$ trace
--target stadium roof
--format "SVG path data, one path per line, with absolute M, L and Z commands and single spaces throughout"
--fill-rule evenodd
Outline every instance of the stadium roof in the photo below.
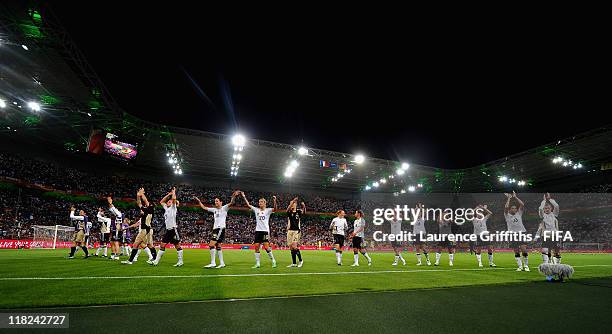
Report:
M 475 191 L 490 191 L 517 188 L 518 181 L 525 181 L 527 187 L 581 173 L 597 172 L 601 164 L 612 161 L 612 127 L 607 126 L 468 169 L 450 170 L 412 164 L 401 176 L 397 173 L 403 162 L 369 158 L 362 164 L 357 164 L 355 155 L 307 147 L 308 155 L 299 155 L 297 146 L 248 138 L 242 152 L 234 152 L 231 136 L 154 124 L 135 118 L 118 106 L 107 89 L 51 13 L 42 8 L 32 8 L 0 4 L 0 98 L 5 100 L 6 107 L 0 110 L 0 132 L 22 140 L 35 143 L 47 143 L 49 147 L 74 152 L 83 152 L 92 129 L 102 129 L 117 134 L 124 141 L 138 145 L 139 154 L 131 164 L 156 168 L 172 173 L 166 154 L 175 151 L 179 156 L 184 177 L 195 176 L 223 181 L 239 180 L 290 185 L 312 188 L 324 188 L 348 192 L 364 191 L 367 185 L 372 191 L 393 192 L 409 191 L 413 186 L 416 191 Z M 241 153 L 238 176 L 230 176 L 230 169 L 236 153 Z M 292 160 L 298 161 L 299 165 L 290 179 L 284 176 L 285 170 Z M 29 100 L 39 102 L 43 107 L 39 113 L 28 108 Z M 566 160 L 556 163 L 551 161 L 559 156 Z M 572 159 L 572 166 L 563 167 L 563 163 L 569 164 Z M 582 168 L 572 168 L 580 162 Z

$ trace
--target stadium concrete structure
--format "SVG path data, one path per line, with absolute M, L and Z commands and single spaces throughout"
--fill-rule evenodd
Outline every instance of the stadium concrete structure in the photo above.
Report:
M 376 152 L 362 152 L 367 157 L 362 165 L 356 164 L 354 154 L 335 152 L 306 146 L 308 155 L 299 155 L 300 143 L 280 143 L 248 138 L 243 149 L 237 176 L 230 175 L 233 156 L 232 134 L 217 134 L 150 123 L 132 116 L 115 102 L 109 89 L 103 84 L 51 11 L 45 8 L 29 8 L 3 2 L 0 13 L 0 56 L 5 64 L 0 69 L 0 97 L 6 102 L 0 113 L 0 130 L 6 150 L 40 150 L 42 155 L 52 153 L 53 157 L 71 155 L 82 163 L 92 160 L 96 166 L 106 163 L 84 156 L 92 130 L 100 129 L 117 135 L 122 141 L 136 145 L 138 152 L 136 159 L 120 166 L 123 172 L 147 173 L 152 177 L 166 177 L 172 174 L 166 153 L 176 153 L 183 175 L 171 175 L 179 182 L 198 182 L 231 187 L 316 191 L 345 196 L 363 191 L 393 193 L 401 194 L 413 188 L 420 192 L 480 192 L 503 191 L 513 185 L 508 182 L 525 182 L 524 191 L 543 189 L 550 191 L 564 191 L 588 184 L 597 184 L 611 177 L 604 170 L 612 160 L 612 126 L 606 126 L 568 138 L 467 169 L 447 170 L 430 166 L 410 165 L 410 170 L 400 177 L 396 173 L 404 162 L 375 159 Z M 552 162 L 558 156 L 581 164 L 581 169 L 565 168 Z M 300 163 L 292 178 L 285 177 L 284 172 L 293 159 Z M 27 106 L 29 102 L 40 103 L 41 111 L 35 111 Z M 376 187 L 372 185 L 384 178 L 386 183 Z M 335 164 L 336 168 L 320 166 L 326 163 Z M 352 172 L 344 173 L 345 168 Z

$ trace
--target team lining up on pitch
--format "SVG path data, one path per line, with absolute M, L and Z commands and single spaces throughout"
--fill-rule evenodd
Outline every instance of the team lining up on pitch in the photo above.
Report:
M 173 266 L 178 267 L 183 266 L 183 252 L 177 222 L 177 212 L 179 205 L 175 187 L 159 201 L 164 210 L 165 231 L 158 252 L 153 242 L 153 234 L 152 221 L 155 207 L 146 197 L 144 188 L 140 188 L 136 195 L 136 203 L 140 210 L 139 216 L 134 219 L 132 225 L 114 205 L 111 197 L 107 197 L 110 215 L 100 207 L 96 217 L 100 225 L 100 244 L 95 254 L 97 257 L 103 249 L 106 258 L 109 245 L 111 249 L 110 260 L 120 260 L 120 254 L 129 255 L 129 259 L 120 263 L 130 265 L 137 261 L 142 249 L 148 256 L 147 264 L 158 266 L 169 243 L 177 250 L 178 262 Z M 235 204 L 236 197 L 240 196 L 244 202 L 255 214 L 256 225 L 253 243 L 255 252 L 255 265 L 251 268 L 260 268 L 261 248 L 265 250 L 273 268 L 278 267 L 270 243 L 270 216 L 278 210 L 276 196 L 273 196 L 273 207 L 267 207 L 267 199 L 259 198 L 257 207 L 251 205 L 242 191 L 237 190 L 232 193 L 230 202 L 224 205 L 220 198 L 214 198 L 214 207 L 206 207 L 199 198 L 193 197 L 202 209 L 213 214 L 214 218 L 213 232 L 209 242 L 211 262 L 204 268 L 222 268 L 226 266 L 223 258 L 222 245 L 224 241 L 227 215 L 230 207 Z M 354 212 L 353 232 L 346 236 L 349 229 L 344 210 L 339 210 L 329 226 L 333 238 L 337 265 L 342 265 L 342 258 L 345 239 L 351 240 L 354 257 L 353 266 L 359 266 L 359 253 L 367 260 L 368 265 L 372 265 L 372 260 L 367 252 L 365 238 L 366 222 L 362 209 Z M 292 256 L 292 263 L 286 267 L 303 267 L 303 260 L 300 250 L 301 230 L 301 218 L 306 212 L 306 205 L 301 201 L 299 209 L 297 196 L 287 206 L 287 240 Z M 483 267 L 482 258 L 482 250 L 487 249 L 489 267 L 497 267 L 493 261 L 494 248 L 490 241 L 482 237 L 488 234 L 487 221 L 493 213 L 488 209 L 487 205 L 480 204 L 475 209 L 485 213 L 471 219 L 474 226 L 474 235 L 478 236 L 474 249 L 479 267 Z M 86 258 L 90 257 L 87 247 L 87 243 L 93 225 L 85 211 L 81 210 L 75 215 L 76 208 L 70 207 L 70 218 L 75 226 L 74 243 L 69 256 L 71 260 L 80 246 Z M 538 210 L 541 220 L 536 236 L 536 240 L 543 235 L 559 231 L 558 220 L 559 204 L 546 192 Z M 507 198 L 504 208 L 504 217 L 507 224 L 507 232 L 519 235 L 526 232 L 522 219 L 525 207 L 514 191 L 512 194 L 505 194 Z M 413 242 L 416 252 L 417 266 L 421 266 L 424 255 L 427 266 L 431 265 L 429 254 L 429 244 L 425 238 L 424 204 L 418 202 L 416 206 L 422 214 L 412 222 L 413 234 L 418 238 Z M 560 263 L 561 259 L 559 242 L 551 238 L 544 238 L 541 250 L 543 263 Z M 530 271 L 529 266 L 527 244 L 519 238 L 509 244 L 514 251 L 517 264 L 517 271 Z M 439 266 L 443 249 L 448 252 L 449 266 L 453 266 L 455 250 L 455 243 L 447 238 L 431 246 L 435 250 L 435 266 Z M 451 235 L 453 220 L 439 216 L 437 220 L 439 229 L 438 235 Z M 397 266 L 401 262 L 406 266 L 406 260 L 402 257 L 403 243 L 398 241 L 390 241 L 395 254 L 393 266 Z M 389 222 L 391 229 L 391 235 L 402 235 L 401 220 L 396 214 Z M 131 247 L 129 229 L 137 228 L 138 232 Z

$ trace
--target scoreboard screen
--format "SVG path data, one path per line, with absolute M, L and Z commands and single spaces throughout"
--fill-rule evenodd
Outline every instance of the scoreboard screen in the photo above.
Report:
M 111 133 L 107 133 L 105 138 L 104 145 L 104 151 L 109 154 L 115 156 L 125 159 L 130 160 L 135 158 L 138 152 L 135 145 L 123 142 L 118 140 L 117 136 Z

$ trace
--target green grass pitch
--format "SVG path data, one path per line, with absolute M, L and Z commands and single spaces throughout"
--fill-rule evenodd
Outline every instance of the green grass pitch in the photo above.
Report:
M 67 250 L 0 250 L 0 311 L 31 309 L 70 313 L 71 330 L 95 332 L 113 328 L 126 330 L 141 322 L 139 329 L 232 332 L 259 331 L 288 332 L 321 330 L 330 331 L 352 330 L 358 332 L 401 329 L 430 332 L 446 330 L 462 332 L 478 330 L 556 332 L 586 331 L 607 328 L 611 325 L 609 310 L 612 293 L 612 254 L 563 254 L 563 262 L 573 265 L 576 271 L 574 277 L 564 284 L 547 283 L 536 269 L 541 260 L 537 252 L 530 255 L 531 272 L 515 272 L 516 265 L 512 253 L 497 253 L 494 258 L 498 268 L 488 268 L 485 253 L 482 260 L 486 268 L 478 269 L 475 256 L 463 253 L 457 253 L 454 267 L 448 267 L 448 254 L 442 254 L 441 267 L 417 266 L 414 253 L 404 253 L 408 265 L 392 267 L 393 253 L 372 252 L 373 264 L 370 268 L 364 258 L 360 256 L 360 267 L 350 267 L 353 252 L 344 252 L 344 266 L 336 266 L 333 251 L 303 251 L 304 268 L 285 268 L 290 262 L 290 251 L 274 251 L 279 267 L 273 268 L 263 252 L 261 269 L 250 269 L 254 262 L 253 251 L 227 250 L 223 252 L 227 267 L 222 269 L 203 269 L 209 262 L 209 252 L 205 250 L 185 250 L 183 267 L 175 269 L 176 251 L 169 249 L 158 267 L 146 265 L 144 252 L 138 262 L 130 266 L 102 258 L 81 259 L 81 251 L 72 261 L 66 258 Z

